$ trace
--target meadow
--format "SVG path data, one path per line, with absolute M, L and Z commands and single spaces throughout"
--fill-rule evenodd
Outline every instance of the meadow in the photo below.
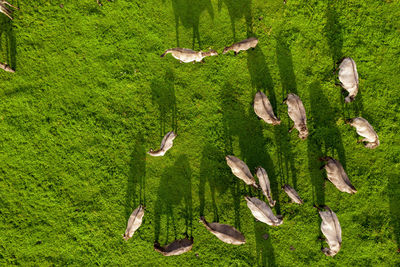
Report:
M 122 0 L 104 1 L 100 8 L 94 0 L 69 1 L 53 0 L 9 0 L 19 7 L 12 21 L 0 13 L 0 62 L 8 62 L 17 72 L 13 74 L 0 71 L 0 265 L 47 266 L 86 266 L 101 265 L 124 266 L 400 266 L 400 93 L 400 0 L 323 1 L 277 0 Z M 247 186 L 232 174 L 225 161 L 225 155 L 234 155 L 244 160 L 252 171 L 259 166 L 265 167 L 271 181 L 273 199 L 278 200 L 273 212 L 284 216 L 283 225 L 274 227 L 255 221 L 243 197 L 250 194 L 265 200 L 261 193 Z M 337 214 L 342 228 L 342 249 L 334 258 L 325 256 L 321 251 L 320 217 L 313 204 L 326 204 Z M 351 57 L 356 61 L 360 80 L 360 90 L 354 102 L 345 105 L 334 69 L 342 57 Z M 299 140 L 296 130 L 289 134 L 292 123 L 282 102 L 289 92 L 298 94 L 305 105 L 310 133 L 307 140 Z M 326 175 L 318 158 L 327 155 L 340 160 L 357 192 L 353 195 L 340 192 L 329 182 L 323 182 Z M 198 222 L 201 215 L 212 221 L 233 225 L 245 235 L 247 243 L 238 247 L 222 243 Z M 356 130 L 345 124 L 345 119 L 358 116 L 367 119 L 379 135 L 381 145 L 373 151 L 357 143 Z M 182 47 L 198 50 L 216 49 L 220 55 L 204 59 L 205 63 L 181 64 L 170 55 L 160 58 L 165 49 Z M 253 97 L 259 89 L 267 95 L 282 123 L 278 126 L 269 125 L 258 119 L 252 108 Z M 193 251 L 174 257 L 164 257 L 152 249 L 155 239 L 163 245 L 186 235 L 194 237 Z M 130 214 L 140 203 L 146 206 L 143 225 L 127 243 L 122 237 Z M 159 147 L 162 137 L 172 129 L 178 134 L 173 147 L 164 157 L 150 157 L 146 151 Z M 251 36 L 259 38 L 257 49 L 222 55 L 223 47 Z M 281 188 L 285 182 L 293 186 L 304 200 L 304 205 L 293 204 Z

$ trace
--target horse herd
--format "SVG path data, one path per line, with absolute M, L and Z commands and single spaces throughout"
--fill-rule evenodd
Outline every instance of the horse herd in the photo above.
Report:
M 259 221 L 272 226 L 280 226 L 283 222 L 282 215 L 275 215 L 271 208 L 277 203 L 272 198 L 269 179 L 266 170 L 260 166 L 256 170 L 259 186 L 245 162 L 234 156 L 228 154 L 225 159 L 233 174 L 248 185 L 261 190 L 267 199 L 267 203 L 255 197 L 244 196 L 245 200 L 253 216 Z M 335 256 L 341 248 L 341 227 L 335 213 L 327 206 L 319 207 L 315 206 L 319 211 L 322 220 L 321 230 L 326 238 L 329 247 L 321 249 L 328 256 Z M 347 91 L 348 95 L 345 99 L 346 103 L 354 101 L 358 91 L 358 75 L 355 61 L 349 57 L 343 59 L 338 67 L 338 78 L 343 89 Z M 290 131 L 297 129 L 299 138 L 303 140 L 307 139 L 308 135 L 306 112 L 300 97 L 290 92 L 284 102 L 288 107 L 288 114 L 294 124 Z M 328 179 L 342 192 L 353 194 L 357 191 L 350 181 L 341 163 L 329 156 L 318 159 L 326 163 L 323 167 L 326 171 Z M 246 242 L 244 235 L 232 226 L 215 222 L 209 223 L 203 216 L 199 219 L 206 229 L 222 241 L 229 244 L 240 245 Z M 378 136 L 367 120 L 359 117 L 346 120 L 349 125 L 354 127 L 359 135 L 365 137 L 357 142 L 363 142 L 366 148 L 374 149 L 380 144 Z M 259 91 L 255 95 L 253 105 L 255 114 L 266 123 L 278 126 L 281 122 L 274 113 L 271 103 L 263 92 Z M 194 62 L 204 62 L 205 57 L 218 55 L 217 51 L 213 50 L 205 52 L 182 48 L 173 48 L 165 51 L 160 57 L 170 54 L 182 63 Z M 154 249 L 166 256 L 179 255 L 191 250 L 193 243 L 193 238 L 186 238 L 175 241 L 165 246 L 161 246 L 156 240 L 154 244 Z M 141 226 L 144 215 L 144 207 L 141 205 L 132 212 L 128 220 L 127 227 L 123 237 L 126 240 L 130 239 L 137 229 Z M 258 43 L 258 38 L 252 37 L 223 48 L 223 55 L 233 50 L 235 55 L 242 51 L 255 48 Z M 173 140 L 178 136 L 172 131 L 166 134 L 162 140 L 160 149 L 156 150 L 150 149 L 148 154 L 152 156 L 164 156 L 167 151 L 173 147 Z M 284 184 L 282 188 L 294 203 L 301 205 L 303 201 L 298 193 L 290 185 Z M 0 0 L 0 11 L 12 20 L 10 7 L 17 8 L 4 0 Z M 0 68 L 11 73 L 15 71 L 5 63 L 0 63 Z
M 283 222 L 282 215 L 275 215 L 270 207 L 275 207 L 276 201 L 272 198 L 268 174 L 264 168 L 258 167 L 255 174 L 258 179 L 258 184 L 245 162 L 232 155 L 227 155 L 225 159 L 233 174 L 246 184 L 262 191 L 268 201 L 267 203 L 255 197 L 244 196 L 247 205 L 255 219 L 271 226 L 280 226 Z M 329 247 L 323 248 L 322 252 L 328 256 L 335 256 L 339 251 L 342 243 L 341 228 L 337 215 L 327 206 L 318 207 L 314 205 L 318 210 L 322 220 L 321 230 L 325 237 Z M 307 139 L 309 133 L 307 125 L 306 111 L 300 97 L 290 92 L 284 102 L 288 107 L 288 115 L 294 124 L 290 131 L 297 129 L 299 138 L 303 140 Z M 352 58 L 344 58 L 338 67 L 338 78 L 343 89 L 347 91 L 348 95 L 345 99 L 346 103 L 354 101 L 358 91 L 358 76 L 356 64 Z M 326 170 L 327 178 L 342 192 L 353 194 L 357 191 L 350 181 L 341 163 L 332 157 L 326 156 L 319 158 L 326 164 L 322 167 Z M 206 229 L 222 241 L 229 244 L 240 245 L 246 242 L 244 235 L 232 226 L 215 222 L 210 223 L 202 216 L 200 221 Z M 278 125 L 282 122 L 274 113 L 272 106 L 267 96 L 259 90 L 255 95 L 253 105 L 255 114 L 266 123 L 273 125 Z M 364 138 L 357 142 L 363 142 L 365 147 L 372 149 L 379 145 L 379 138 L 371 125 L 365 119 L 358 117 L 346 120 L 346 123 L 356 128 L 357 133 Z M 182 48 L 172 48 L 165 51 L 161 56 L 171 55 L 182 63 L 194 62 L 204 62 L 205 57 L 218 55 L 217 51 L 213 50 L 205 52 Z M 156 241 L 154 245 L 154 249 L 166 256 L 179 255 L 191 250 L 193 243 L 193 238 L 186 238 L 175 241 L 163 247 Z M 123 239 L 128 240 L 141 225 L 144 214 L 144 207 L 140 205 L 131 215 Z M 223 51 L 223 55 L 233 49 L 235 55 L 244 50 L 253 49 L 258 45 L 258 38 L 251 37 L 227 47 Z M 166 134 L 162 140 L 160 148 L 155 151 L 151 148 L 148 154 L 152 156 L 164 156 L 167 151 L 173 147 L 173 140 L 178 136 L 172 131 Z M 303 200 L 293 187 L 286 184 L 281 187 L 295 204 L 303 204 Z

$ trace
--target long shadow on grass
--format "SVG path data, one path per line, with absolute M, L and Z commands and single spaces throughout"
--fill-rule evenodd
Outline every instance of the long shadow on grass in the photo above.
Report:
M 17 66 L 16 53 L 17 55 L 16 48 L 16 41 L 15 34 L 12 27 L 12 22 L 10 19 L 3 15 L 0 16 L 0 55 L 4 53 L 1 50 L 3 50 L 4 48 L 5 52 L 6 58 L 0 58 L 0 62 L 6 63 L 10 65 L 12 69 L 16 70 Z M 5 43 L 2 43 L 2 40 L 5 40 Z
M 167 167 L 162 175 L 158 189 L 158 194 L 154 209 L 155 217 L 155 241 L 159 241 L 161 229 L 161 223 L 165 222 L 165 231 L 163 237 L 165 237 L 165 244 L 171 241 L 169 236 L 173 235 L 173 240 L 177 239 L 179 234 L 182 233 L 192 237 L 192 186 L 191 181 L 192 171 L 188 160 L 185 155 L 180 155 L 175 162 L 173 166 Z M 177 229 L 177 226 L 181 225 L 182 219 L 184 222 L 184 229 Z
M 248 50 L 247 64 L 251 78 L 254 96 L 257 91 L 261 91 L 265 93 L 269 99 L 273 108 L 275 114 L 279 117 L 277 113 L 277 102 L 271 75 L 266 62 L 266 58 L 259 46 L 258 46 L 253 50 Z M 262 133 L 262 127 L 266 124 L 262 121 L 258 121 L 252 106 L 249 104 L 248 111 L 249 117 L 245 127 L 254 127 L 259 132 L 253 133 L 257 138 L 254 139 L 255 143 L 252 147 L 257 147 L 261 150 L 260 152 L 264 157 L 260 158 L 261 162 L 265 163 L 257 165 L 264 167 L 268 173 L 271 184 L 271 189 L 274 200 L 276 200 L 276 210 L 280 215 L 279 192 L 279 187 L 278 176 L 273 165 L 273 163 L 269 155 L 265 150 L 266 140 L 264 140 Z M 282 126 L 271 126 L 269 125 L 265 127 L 273 127 L 275 138 L 279 144 L 281 137 Z M 251 138 L 254 136 L 252 135 L 245 135 L 242 139 Z M 253 152 L 249 151 L 250 154 L 255 152 L 256 150 Z M 250 128 L 249 132 L 252 132 L 251 128 Z
M 297 190 L 297 175 L 292 147 L 290 143 L 290 137 L 288 131 L 291 127 L 284 121 L 292 122 L 287 113 L 286 115 L 287 119 L 282 121 L 280 127 L 274 128 L 276 135 L 276 140 L 278 148 L 279 169 L 281 170 L 282 183 L 288 183 L 291 179 L 291 185 Z M 290 92 L 298 95 L 297 90 L 296 78 L 294 72 L 292 56 L 289 45 L 282 34 L 279 34 L 276 40 L 276 54 L 282 88 L 282 102 Z
M 266 62 L 266 58 L 261 49 L 259 45 L 253 50 L 249 50 L 244 53 L 247 53 L 247 61 L 248 69 L 251 77 L 252 87 L 255 89 L 254 94 L 257 91 L 261 91 L 267 94 L 276 115 L 277 110 L 277 106 L 275 93 L 271 75 L 268 67 Z
M 240 151 L 240 155 L 235 155 L 244 161 L 253 173 L 256 167 L 261 166 L 267 170 L 271 183 L 271 191 L 276 199 L 278 196 L 276 178 L 273 162 L 271 158 L 266 150 L 267 144 L 270 140 L 265 139 L 262 132 L 262 125 L 254 114 L 250 100 L 247 111 L 238 100 L 237 97 L 241 90 L 230 82 L 226 82 L 222 88 L 221 95 L 223 111 L 223 117 L 227 138 L 231 140 L 238 139 Z M 254 194 L 254 190 L 232 175 L 233 182 L 232 193 L 234 201 L 235 211 L 235 227 L 240 228 L 240 203 L 245 195 L 250 195 Z M 280 212 L 279 200 L 277 200 L 276 210 Z M 227 154 L 231 154 L 232 151 L 227 151 Z
M 336 64 L 342 57 L 343 38 L 342 27 L 338 19 L 338 15 L 337 11 L 339 2 L 335 1 L 329 1 L 326 8 L 325 14 L 327 21 L 325 27 L 324 26 L 325 33 L 332 58 L 333 68 L 335 68 Z
M 389 174 L 388 182 L 389 200 L 390 209 L 391 217 L 391 224 L 394 232 L 395 238 L 396 244 L 397 242 L 398 249 L 400 249 L 400 183 L 398 175 L 397 176 L 394 172 L 393 174 Z
M 152 80 L 151 84 L 152 96 L 152 100 L 153 104 L 157 105 L 159 110 L 160 118 L 159 117 L 160 125 L 160 136 L 163 137 L 168 131 L 174 130 L 177 134 L 177 119 L 176 100 L 174 84 L 174 80 L 175 80 L 173 71 L 171 69 L 167 69 L 164 77 L 157 78 Z
M 246 24 L 247 37 L 251 37 L 252 33 L 252 11 L 251 13 L 252 1 L 250 0 L 244 0 L 240 1 L 234 0 L 218 0 L 218 10 L 220 11 L 224 3 L 228 9 L 231 21 L 231 26 L 233 34 L 233 38 L 234 42 L 238 41 L 236 38 L 236 21 L 240 20 L 243 16 L 245 18 Z
M 131 156 L 131 160 L 129 166 L 129 173 L 127 191 L 126 195 L 126 199 L 125 212 L 128 218 L 133 210 L 141 204 L 146 205 L 145 200 L 145 187 L 146 165 L 146 151 L 144 145 L 144 140 L 143 136 L 139 134 L 135 139 L 134 144 L 133 150 Z M 137 186 L 139 186 L 139 190 L 137 190 Z
M 172 0 L 172 5 L 175 19 L 177 46 L 180 47 L 180 40 L 179 27 L 180 23 L 186 28 L 193 28 L 193 39 L 192 48 L 194 49 L 196 41 L 197 40 L 199 48 L 202 49 L 199 28 L 200 18 L 204 11 L 209 11 L 208 12 L 212 19 L 214 18 L 214 13 L 212 4 L 210 0 Z M 162 1 L 165 2 L 165 0 Z
M 259 222 L 254 222 L 254 227 L 256 243 L 256 249 L 257 257 L 256 255 L 257 265 L 260 266 L 276 266 L 276 263 L 274 255 L 274 250 L 272 246 L 270 237 L 269 236 L 266 240 L 263 236 L 266 234 L 268 235 L 269 230 L 267 225 L 263 223 Z
M 225 151 L 225 155 L 233 155 L 233 138 L 236 132 L 236 126 L 235 122 L 236 118 L 236 114 L 241 113 L 236 111 L 239 107 L 239 103 L 234 95 L 237 92 L 230 91 L 232 86 L 229 82 L 222 87 L 220 99 L 222 99 L 221 105 L 223 109 L 223 119 L 224 135 Z M 232 196 L 235 215 L 235 221 L 234 226 L 240 230 L 240 203 L 241 199 L 240 186 L 240 181 L 235 177 L 231 174 L 231 181 L 229 186 Z M 230 174 L 230 170 L 226 167 L 226 172 Z
M 320 169 L 321 164 L 318 160 L 319 157 L 327 155 L 339 160 L 346 170 L 346 161 L 345 152 L 341 137 L 340 132 L 335 123 L 337 119 L 335 116 L 336 112 L 332 109 L 328 100 L 323 93 L 321 88 L 319 82 L 313 82 L 309 87 L 310 106 L 309 119 L 308 125 L 310 132 L 307 142 L 308 164 L 311 180 L 313 187 L 313 200 L 315 204 L 321 205 L 325 204 L 324 176 L 325 174 Z
M 211 194 L 212 206 L 214 217 L 214 222 L 218 222 L 219 220 L 217 199 L 216 195 L 217 193 L 222 194 L 227 190 L 226 184 L 230 182 L 230 176 L 223 174 L 228 174 L 225 172 L 226 164 L 224 159 L 225 155 L 224 152 L 219 149 L 212 144 L 210 142 L 204 146 L 200 165 L 200 181 L 199 188 L 200 210 L 200 216 L 206 215 L 204 213 L 206 201 L 205 196 L 205 191 L 206 183 L 208 182 Z
M 343 35 L 342 26 L 338 18 L 338 5 L 341 3 L 339 2 L 332 1 L 327 4 L 325 14 L 327 22 L 324 28 L 332 59 L 333 68 L 335 69 L 340 61 L 343 57 L 342 49 L 343 47 Z M 353 117 L 362 116 L 363 112 L 363 108 L 362 95 L 359 90 L 355 101 L 349 104 L 345 104 L 344 100 L 345 96 L 344 94 L 340 94 L 340 101 L 342 105 L 342 109 L 343 119 Z

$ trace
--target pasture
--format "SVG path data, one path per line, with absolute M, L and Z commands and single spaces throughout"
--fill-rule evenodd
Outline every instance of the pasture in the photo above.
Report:
M 20 9 L 13 12 L 13 22 L 0 13 L 0 62 L 8 62 L 17 72 L 13 74 L 0 70 L 0 265 L 153 266 L 399 266 L 400 228 L 400 4 L 399 0 L 325 1 L 275 0 L 122 0 L 104 1 L 100 8 L 94 0 L 71 1 L 13 0 Z M 234 155 L 246 162 L 252 172 L 259 166 L 265 167 L 271 181 L 272 195 L 277 204 L 272 210 L 285 218 L 282 225 L 274 227 L 255 221 L 243 197 L 249 194 L 266 200 L 261 193 L 247 186 L 232 174 L 225 160 L 225 155 Z M 326 204 L 337 214 L 342 228 L 342 249 L 333 259 L 321 253 L 320 219 L 312 204 Z M 360 90 L 353 103 L 345 104 L 334 69 L 337 61 L 346 56 L 355 59 L 360 79 Z M 325 173 L 317 159 L 325 154 L 340 160 L 357 192 L 353 195 L 340 192 L 329 181 L 324 184 Z M 299 95 L 305 106 L 310 134 L 306 141 L 299 140 L 297 130 L 287 133 L 292 123 L 282 102 L 289 92 Z M 198 222 L 202 214 L 209 220 L 232 225 L 245 235 L 247 244 L 236 246 L 222 243 Z M 372 151 L 356 143 L 358 137 L 354 128 L 345 124 L 345 119 L 359 116 L 367 119 L 379 135 L 381 145 Z M 206 58 L 205 63 L 181 64 L 170 55 L 160 58 L 165 49 L 179 47 L 207 51 L 214 48 L 220 55 Z M 258 90 L 266 94 L 282 123 L 276 127 L 257 119 L 252 107 L 253 97 Z M 155 239 L 163 245 L 186 234 L 195 238 L 192 251 L 176 257 L 165 257 L 153 250 Z M 140 203 L 146 206 L 143 224 L 127 243 L 122 237 L 130 214 Z M 159 147 L 162 137 L 171 129 L 178 133 L 174 145 L 163 157 L 150 157 L 146 151 Z M 252 50 L 222 55 L 223 47 L 251 36 L 259 38 L 258 46 Z M 281 188 L 286 182 L 295 188 L 304 201 L 304 205 L 293 204 Z

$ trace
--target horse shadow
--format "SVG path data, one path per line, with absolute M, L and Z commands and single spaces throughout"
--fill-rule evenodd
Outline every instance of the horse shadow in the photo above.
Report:
M 236 36 L 236 21 L 241 19 L 243 17 L 245 18 L 247 35 L 249 37 L 253 34 L 252 25 L 253 24 L 252 17 L 251 6 L 252 8 L 252 1 L 250 0 L 244 0 L 240 1 L 232 0 L 218 0 L 218 8 L 219 12 L 221 11 L 223 4 L 227 7 L 228 11 L 231 21 L 231 27 L 233 35 L 233 39 L 235 43 L 237 41 Z
M 225 193 L 227 189 L 226 184 L 229 183 L 230 177 L 222 174 L 228 174 L 225 172 L 226 164 L 224 158 L 225 156 L 223 152 L 211 143 L 207 143 L 204 147 L 202 152 L 202 156 L 200 166 L 200 179 L 199 188 L 200 210 L 200 216 L 204 216 L 205 204 L 206 204 L 205 195 L 205 187 L 207 182 L 208 182 L 211 194 L 212 208 L 214 216 L 214 222 L 219 222 L 218 206 L 217 201 L 218 203 L 217 192 L 220 196 Z
M 274 86 L 270 72 L 267 63 L 266 58 L 260 47 L 256 46 L 254 49 L 247 51 L 247 64 L 251 79 L 251 83 L 253 88 L 254 94 L 258 91 L 264 92 L 268 97 L 270 101 L 273 108 L 275 115 L 277 111 L 276 95 L 275 95 Z
M 325 16 L 327 20 L 324 28 L 324 32 L 327 40 L 330 51 L 331 57 L 332 57 L 333 67 L 335 67 L 337 62 L 343 57 L 342 53 L 343 41 L 343 35 L 342 26 L 338 20 L 337 3 L 333 2 L 328 2 L 325 12 Z
M 192 48 L 194 49 L 197 40 L 200 50 L 202 49 L 201 40 L 199 29 L 200 18 L 204 12 L 207 11 L 213 20 L 214 18 L 214 12 L 211 0 L 172 0 L 172 6 L 175 18 L 175 27 L 176 31 L 177 47 L 180 47 L 180 40 L 179 25 L 182 24 L 186 28 L 192 28 L 193 32 L 193 37 Z M 165 0 L 163 0 L 164 4 Z
M 336 124 L 337 119 L 336 115 L 337 113 L 330 105 L 329 101 L 323 93 L 319 82 L 314 82 L 309 86 L 310 108 L 310 117 L 309 124 L 310 134 L 307 141 L 308 166 L 313 187 L 313 200 L 316 205 L 325 205 L 325 198 L 324 179 L 322 170 L 320 170 L 321 164 L 318 160 L 321 156 L 330 156 L 339 160 L 346 170 L 346 159 L 345 152 L 340 132 Z
M 0 58 L 0 62 L 7 63 L 12 69 L 16 70 L 17 66 L 17 60 L 16 39 L 15 34 L 13 30 L 12 23 L 12 22 L 8 17 L 1 15 L 0 18 L 0 53 L 1 57 Z
M 145 148 L 143 135 L 139 133 L 134 139 L 134 145 L 133 150 L 131 154 L 131 160 L 129 164 L 129 172 L 127 190 L 126 195 L 126 199 L 125 212 L 127 217 L 129 217 L 133 209 L 134 209 L 141 204 L 146 206 L 145 182 L 146 172 L 146 152 Z M 139 188 L 137 191 L 137 186 Z
M 261 222 L 255 222 L 254 224 L 254 228 L 256 243 L 256 257 L 257 265 L 260 266 L 269 266 L 273 267 L 277 266 L 274 254 L 274 250 L 271 242 L 271 238 L 268 236 L 269 234 L 269 229 L 267 225 Z M 264 235 L 268 235 L 266 239 Z
M 338 4 L 334 2 L 329 2 L 326 7 L 325 14 L 327 21 L 324 28 L 324 32 L 327 40 L 331 56 L 334 70 L 340 62 L 344 57 L 342 50 L 343 46 L 343 33 L 342 26 L 338 18 Z M 339 93 L 339 100 L 342 106 L 342 111 L 343 119 L 351 118 L 361 116 L 363 115 L 363 107 L 362 94 L 360 90 L 356 96 L 356 100 L 351 103 L 345 103 L 344 100 L 345 96 L 343 93 Z
M 282 121 L 280 126 L 275 128 L 276 137 L 276 141 L 278 149 L 278 160 L 281 172 L 282 182 L 284 184 L 291 182 L 293 188 L 297 189 L 297 173 L 294 160 L 295 156 L 292 150 L 292 146 L 290 142 L 290 136 L 288 131 L 291 127 L 283 121 Z M 286 98 L 289 93 L 297 94 L 297 84 L 293 66 L 293 62 L 290 47 L 285 37 L 282 33 L 278 33 L 276 40 L 276 55 L 282 90 L 282 97 Z M 292 121 L 287 114 L 287 122 Z
M 223 120 L 226 133 L 226 138 L 229 140 L 227 148 L 232 149 L 233 144 L 233 140 L 237 140 L 239 145 L 240 155 L 235 155 L 245 162 L 248 166 L 251 172 L 255 172 L 256 167 L 262 166 L 266 169 L 271 183 L 271 189 L 273 196 L 277 201 L 276 209 L 279 214 L 280 211 L 278 185 L 273 162 L 266 148 L 269 141 L 264 138 L 261 125 L 253 111 L 252 105 L 249 104 L 247 109 L 238 101 L 237 97 L 240 89 L 228 80 L 222 87 L 221 92 Z M 252 188 L 246 185 L 232 174 L 233 182 L 231 188 L 234 201 L 235 213 L 235 227 L 240 228 L 240 203 L 245 195 L 253 195 L 260 192 L 254 192 Z M 228 150 L 226 154 L 232 154 L 232 150 Z
M 174 80 L 175 80 L 173 71 L 171 69 L 167 69 L 164 77 L 160 78 L 156 78 L 151 81 L 152 101 L 158 108 L 159 112 L 160 132 L 160 136 L 163 137 L 168 132 L 172 130 L 177 134 L 177 112 L 175 91 L 174 84 Z
M 183 235 L 193 237 L 192 221 L 193 215 L 192 190 L 192 184 L 191 180 L 192 176 L 192 171 L 188 159 L 185 155 L 180 155 L 175 162 L 173 166 L 166 167 L 162 175 L 158 189 L 157 199 L 154 207 L 155 213 L 155 229 L 155 241 L 159 242 L 162 228 L 164 235 L 161 236 L 165 239 L 165 244 L 169 243 L 170 237 L 172 234 L 174 241 L 179 237 L 178 228 L 184 228 Z M 162 227 L 162 218 L 164 217 L 165 226 L 166 227 Z
M 265 55 L 264 54 L 258 45 L 254 50 L 247 51 L 248 54 L 247 59 L 247 63 L 254 95 L 258 91 L 264 92 L 267 96 L 275 113 L 279 118 L 277 103 L 274 86 Z M 286 133 L 281 132 L 283 128 L 281 124 L 280 126 L 273 126 L 274 136 L 275 134 L 275 140 L 278 146 L 278 155 L 279 173 L 276 172 L 270 155 L 265 150 L 260 151 L 263 156 L 260 160 L 265 163 L 259 166 L 263 166 L 266 170 L 270 179 L 273 198 L 279 198 L 279 188 L 282 184 L 282 181 L 278 181 L 278 177 L 282 177 L 281 164 L 283 155 L 281 142 L 282 138 Z M 265 122 L 258 122 L 257 117 L 254 113 L 253 107 L 249 104 L 248 111 L 249 116 L 247 119 L 252 122 L 248 127 L 253 127 L 258 130 L 257 137 L 252 141 L 257 141 L 258 144 L 254 144 L 252 149 L 255 151 L 266 145 L 266 140 L 263 141 L 259 139 L 262 135 L 262 126 Z M 279 199 L 277 199 L 277 203 L 275 207 L 277 212 L 280 213 L 280 208 Z M 249 136 L 243 133 L 243 140 L 249 139 Z M 289 153 L 289 150 L 285 151 Z

